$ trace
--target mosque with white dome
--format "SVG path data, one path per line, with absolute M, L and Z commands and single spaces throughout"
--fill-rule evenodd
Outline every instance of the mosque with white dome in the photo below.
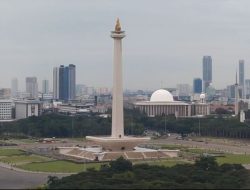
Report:
M 174 101 L 173 95 L 168 91 L 164 89 L 159 89 L 154 92 L 151 96 L 150 101 L 142 101 L 134 103 L 135 108 L 137 108 L 142 112 L 146 113 L 150 117 L 166 115 L 174 115 L 177 117 L 190 117 L 198 115 L 209 115 L 210 113 L 210 108 L 209 104 L 206 103 L 205 98 L 205 94 L 202 93 L 200 96 L 200 101 L 198 102 L 189 103 L 180 101 Z

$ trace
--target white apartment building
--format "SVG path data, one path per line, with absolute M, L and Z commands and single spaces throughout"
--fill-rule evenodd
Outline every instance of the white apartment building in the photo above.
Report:
M 13 119 L 12 114 L 12 101 L 10 100 L 0 100 L 0 121 L 11 121 Z
M 27 118 L 33 116 L 40 116 L 41 114 L 42 106 L 42 102 L 35 100 L 22 100 L 18 101 L 15 101 L 15 109 L 16 119 L 22 119 Z

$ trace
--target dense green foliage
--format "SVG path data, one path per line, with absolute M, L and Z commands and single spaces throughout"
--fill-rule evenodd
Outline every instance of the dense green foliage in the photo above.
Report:
M 162 166 L 150 166 L 146 164 L 141 164 L 132 166 L 131 162 L 120 158 L 116 161 L 112 162 L 108 165 L 105 165 L 98 171 L 91 169 L 86 172 L 81 173 L 67 177 L 62 178 L 61 180 L 55 177 L 49 177 L 47 189 L 206 189 L 228 189 L 249 188 L 250 173 L 240 165 L 232 164 L 224 164 L 220 166 L 216 163 L 215 159 L 211 157 L 203 157 L 194 164 L 177 165 L 170 168 Z
M 75 136 L 73 137 L 85 136 L 86 134 L 90 135 L 109 134 L 110 132 L 110 120 L 94 117 L 85 116 L 73 117 L 54 114 L 49 115 L 44 115 L 40 117 L 31 117 L 27 119 L 24 119 L 9 123 L 4 124 L 1 128 L 1 134 L 6 134 L 6 133 L 19 135 L 23 135 L 35 137 L 68 137 Z
M 0 127 L 0 135 L 4 136 L 25 137 L 29 136 L 30 137 L 83 137 L 89 135 L 111 135 L 111 118 L 102 118 L 95 114 L 78 116 L 73 117 L 64 115 L 54 114 L 49 114 L 38 117 L 32 117 L 8 123 L 3 123 Z M 125 111 L 125 134 L 141 135 L 144 130 L 142 123 L 137 122 L 133 117 L 133 113 L 130 113 L 130 111 Z
M 125 134 L 130 135 L 142 135 L 145 130 L 148 129 L 160 132 L 160 133 L 169 132 L 184 134 L 191 134 L 189 133 L 199 134 L 199 131 L 202 136 L 228 137 L 235 138 L 250 138 L 250 128 L 247 123 L 240 123 L 237 118 L 225 118 L 221 115 L 217 116 L 217 118 L 212 117 L 197 119 L 199 118 L 179 118 L 177 119 L 173 116 L 168 116 L 148 117 L 137 110 L 129 109 L 125 109 Z M 111 118 L 102 118 L 94 114 L 78 116 L 73 117 L 55 114 L 50 114 L 48 115 L 44 115 L 40 117 L 33 117 L 8 123 L 3 123 L 0 127 L 0 135 L 20 137 L 26 136 L 39 137 L 83 137 L 89 135 L 111 135 Z
M 177 119 L 173 118 L 167 118 L 165 122 L 165 118 L 163 117 L 157 117 L 153 118 L 148 118 L 144 121 L 145 125 L 143 125 L 147 128 L 148 128 L 163 132 L 165 129 L 165 124 L 166 122 L 166 130 L 172 132 L 188 134 L 191 133 L 199 134 L 199 130 L 202 136 L 204 136 L 225 137 L 234 138 L 250 138 L 250 127 L 245 123 L 240 123 L 238 119 L 234 118 L 224 118 L 220 117 L 216 118 L 212 117 L 197 119 L 199 118 L 181 118 Z

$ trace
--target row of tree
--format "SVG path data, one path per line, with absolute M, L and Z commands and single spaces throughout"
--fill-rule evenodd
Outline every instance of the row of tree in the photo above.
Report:
M 233 189 L 250 188 L 250 175 L 248 171 L 240 165 L 232 164 L 224 164 L 219 166 L 213 157 L 202 157 L 194 164 L 189 164 L 177 165 L 170 168 L 162 166 L 150 166 L 146 164 L 134 165 L 129 161 L 125 160 L 122 157 L 117 160 L 112 162 L 108 165 L 103 165 L 99 171 L 90 168 L 88 171 L 60 179 L 56 177 L 49 177 L 47 185 L 47 189 Z
M 185 134 L 189 134 L 192 133 L 197 135 L 221 137 L 242 138 L 250 138 L 250 128 L 248 123 L 240 123 L 237 118 L 226 118 L 222 116 L 216 118 L 212 117 L 204 118 L 179 118 L 177 119 L 173 116 L 166 116 L 148 117 L 135 109 L 125 109 L 125 134 L 130 135 L 142 135 L 144 131 L 150 129 L 161 133 L 170 132 Z M 2 123 L 0 126 L 0 135 L 4 136 L 8 135 L 18 137 L 18 136 L 47 137 L 83 137 L 89 135 L 111 135 L 111 118 L 102 118 L 94 114 L 83 115 L 74 117 L 55 114 L 52 114 L 45 115 L 38 117 L 33 117 L 8 123 Z

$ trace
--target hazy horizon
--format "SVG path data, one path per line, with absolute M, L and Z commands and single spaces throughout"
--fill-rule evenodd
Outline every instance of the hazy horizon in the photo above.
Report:
M 42 80 L 47 78 L 50 82 L 50 89 L 52 89 L 52 79 L 53 67 L 63 65 L 76 64 L 77 83 L 97 87 L 112 87 L 112 73 L 113 41 L 110 37 L 110 31 L 114 28 L 116 17 L 120 18 L 122 27 L 126 32 L 127 37 L 123 41 L 123 55 L 124 89 L 157 89 L 161 87 L 174 87 L 180 83 L 187 83 L 192 85 L 193 78 L 202 77 L 202 56 L 211 54 L 213 62 L 213 85 L 217 88 L 223 88 L 235 82 L 235 72 L 240 59 L 245 59 L 245 79 L 250 78 L 248 60 L 250 60 L 250 28 L 249 21 L 250 13 L 249 9 L 250 1 L 246 0 L 150 0 L 129 0 L 125 1 L 117 0 L 29 0 L 1 0 L 0 5 L 0 62 L 3 67 L 0 74 L 0 87 L 10 87 L 11 78 L 18 77 L 19 85 L 24 90 L 25 77 L 34 76 L 38 78 L 40 90 Z

